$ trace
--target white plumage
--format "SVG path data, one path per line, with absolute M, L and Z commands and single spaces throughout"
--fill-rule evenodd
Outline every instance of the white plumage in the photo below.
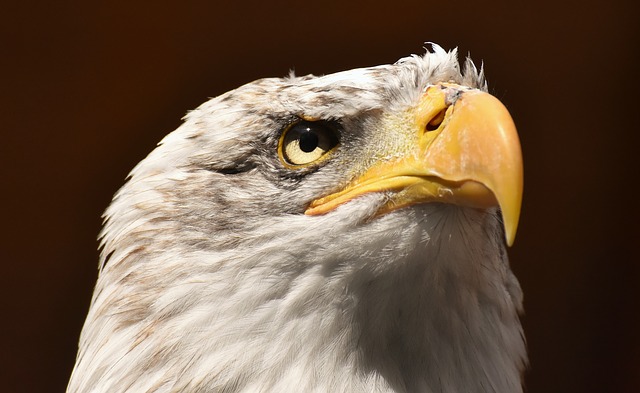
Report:
M 499 207 L 477 208 L 435 202 L 414 204 L 378 215 L 395 191 L 367 192 L 321 215 L 304 214 L 313 201 L 344 188 L 378 162 L 393 160 L 405 145 L 403 133 L 389 133 L 390 127 L 409 126 L 409 115 L 429 87 L 445 81 L 485 90 L 482 74 L 468 60 L 463 73 L 459 70 L 455 51 L 447 53 L 435 45 L 433 53 L 401 59 L 399 63 L 326 75 L 258 80 L 211 100 L 189 114 L 180 128 L 168 135 L 154 151 L 136 167 L 105 213 L 100 274 L 81 338 L 77 361 L 67 392 L 519 392 L 526 359 L 524 340 L 518 316 L 522 301 L 520 286 L 508 267 Z M 340 143 L 324 160 L 309 166 L 288 165 L 278 154 L 283 130 L 299 120 L 333 122 L 339 131 Z

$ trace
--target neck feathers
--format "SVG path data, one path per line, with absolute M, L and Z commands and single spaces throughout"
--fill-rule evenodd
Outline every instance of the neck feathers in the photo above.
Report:
M 306 217 L 273 226 L 273 237 L 248 239 L 240 253 L 233 250 L 203 251 L 187 254 L 175 246 L 172 252 L 147 252 L 131 253 L 103 270 L 82 336 L 79 357 L 68 392 L 181 391 L 264 391 L 521 392 L 521 373 L 526 362 L 525 347 L 518 315 L 521 305 L 521 290 L 509 269 L 496 214 L 441 205 L 412 208 L 402 214 L 390 214 L 367 223 L 346 208 L 312 226 Z

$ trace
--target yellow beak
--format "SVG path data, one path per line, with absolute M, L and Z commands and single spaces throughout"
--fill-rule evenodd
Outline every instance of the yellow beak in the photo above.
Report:
M 486 93 L 446 83 L 429 87 L 414 110 L 415 131 L 410 132 L 414 137 L 400 158 L 378 163 L 367 170 L 343 190 L 313 201 L 305 213 L 309 215 L 324 214 L 361 195 L 372 192 L 394 192 L 380 214 L 414 204 L 433 202 L 442 202 L 483 209 L 495 206 L 501 207 L 507 244 L 513 244 L 519 219 L 523 185 L 523 173 L 521 149 L 515 126 L 506 108 L 494 97 Z

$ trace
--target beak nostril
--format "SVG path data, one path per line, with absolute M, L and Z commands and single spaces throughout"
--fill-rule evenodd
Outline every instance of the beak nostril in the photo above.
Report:
M 444 119 L 445 115 L 446 109 L 443 109 L 443 110 L 439 112 L 427 123 L 426 127 L 426 131 L 433 131 L 437 129 L 440 126 Z

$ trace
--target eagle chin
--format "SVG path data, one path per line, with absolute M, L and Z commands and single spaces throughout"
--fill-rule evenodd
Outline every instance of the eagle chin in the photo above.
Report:
M 208 101 L 185 117 L 185 122 L 135 167 L 107 210 L 101 238 L 100 273 L 80 341 L 77 361 L 68 386 L 69 392 L 522 392 L 522 372 L 527 364 L 524 338 L 518 315 L 522 306 L 522 291 L 508 264 L 506 246 L 514 240 L 522 194 L 522 161 L 516 129 L 505 107 L 487 93 L 483 73 L 468 59 L 460 67 L 455 50 L 448 52 L 435 45 L 426 55 L 406 57 L 393 64 L 347 71 L 329 75 L 260 79 Z

